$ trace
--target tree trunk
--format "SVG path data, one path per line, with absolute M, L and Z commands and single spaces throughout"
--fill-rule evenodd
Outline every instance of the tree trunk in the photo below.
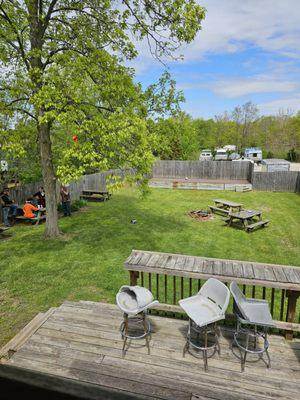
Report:
M 57 198 L 56 193 L 56 179 L 52 159 L 51 145 L 50 134 L 50 126 L 45 123 L 38 123 L 38 129 L 39 143 L 41 162 L 42 172 L 45 192 L 47 213 L 46 224 L 44 235 L 45 238 L 51 238 L 58 237 L 60 233 L 58 226 Z

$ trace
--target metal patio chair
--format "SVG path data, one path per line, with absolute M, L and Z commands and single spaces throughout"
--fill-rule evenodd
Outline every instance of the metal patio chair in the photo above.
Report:
M 230 285 L 230 290 L 234 299 L 234 310 L 237 320 L 237 325 L 233 341 L 244 354 L 241 354 L 241 371 L 243 372 L 245 368 L 246 358 L 248 353 L 253 354 L 257 354 L 263 360 L 263 353 L 266 353 L 267 359 L 267 367 L 270 368 L 271 364 L 270 356 L 268 352 L 269 344 L 267 337 L 267 328 L 275 326 L 269 308 L 267 300 L 246 298 L 245 296 L 238 286 L 236 282 L 232 282 Z M 263 339 L 263 346 L 259 348 L 258 343 L 259 339 Z M 258 326 L 263 328 L 263 332 L 258 331 Z M 245 344 L 243 341 L 243 336 L 245 340 Z
M 150 322 L 147 317 L 148 310 L 160 302 L 154 299 L 152 293 L 146 288 L 138 286 L 131 286 L 123 285 L 120 289 L 116 296 L 116 301 L 118 306 L 123 313 L 123 320 L 120 326 L 120 330 L 123 341 L 123 347 L 122 351 L 123 357 L 125 356 L 127 339 L 146 339 L 146 345 L 148 349 L 148 354 L 150 354 L 149 338 L 151 330 Z M 142 333 L 137 331 L 139 326 L 143 328 Z
M 214 355 L 217 350 L 220 355 L 220 347 L 218 338 L 219 332 L 217 325 L 217 321 L 223 320 L 225 317 L 225 312 L 228 306 L 230 296 L 230 292 L 226 285 L 214 278 L 209 278 L 199 291 L 197 295 L 184 299 L 180 300 L 179 304 L 187 314 L 189 318 L 189 326 L 185 346 L 183 352 L 183 356 L 185 356 L 186 351 L 190 351 L 190 347 L 203 351 L 204 365 L 205 372 L 208 368 L 208 351 L 212 350 L 210 357 Z M 212 344 L 208 344 L 208 335 L 212 336 Z M 196 333 L 196 338 L 194 337 Z

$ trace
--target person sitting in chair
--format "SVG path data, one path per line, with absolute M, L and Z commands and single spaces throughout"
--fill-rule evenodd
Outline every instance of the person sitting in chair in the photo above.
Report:
M 26 201 L 26 202 L 23 207 L 23 209 L 24 217 L 30 219 L 34 218 L 37 216 L 36 212 L 40 209 L 32 204 L 33 199 L 32 198 L 28 198 Z

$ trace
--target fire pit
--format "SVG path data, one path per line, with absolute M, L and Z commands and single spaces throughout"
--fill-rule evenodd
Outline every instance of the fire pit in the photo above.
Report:
M 205 210 L 196 210 L 198 211 L 193 210 L 188 213 L 189 216 L 200 221 L 204 221 L 208 220 L 213 219 L 213 215 L 207 211 Z

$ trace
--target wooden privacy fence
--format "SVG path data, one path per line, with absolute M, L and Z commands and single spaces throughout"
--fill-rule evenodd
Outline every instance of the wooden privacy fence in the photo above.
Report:
M 239 180 L 250 180 L 252 175 L 253 165 L 251 162 L 214 161 L 188 161 L 166 160 L 155 161 L 152 172 L 152 176 L 155 178 L 186 178 L 209 179 L 216 180 L 220 179 Z
M 107 181 L 108 177 L 118 176 L 122 180 L 126 177 L 124 176 L 135 173 L 133 169 L 114 169 L 106 171 L 82 176 L 78 181 L 70 183 L 69 188 L 70 193 L 72 201 L 79 200 L 83 190 L 107 191 Z M 10 189 L 10 194 L 15 203 L 21 206 L 25 203 L 26 199 L 32 197 L 34 193 L 38 192 L 39 187 L 43 186 L 43 182 L 37 182 L 33 183 L 30 183 Z M 60 190 L 61 184 L 57 180 L 56 188 L 57 202 L 60 203 Z M 0 222 L 2 221 L 2 217 L 1 206 L 0 209 Z
M 254 190 L 263 191 L 293 192 L 300 193 L 300 171 L 277 171 L 275 172 L 253 172 L 252 177 L 252 186 Z
M 297 300 L 300 294 L 300 267 L 270 264 L 255 263 L 243 261 L 208 258 L 156 252 L 133 250 L 131 254 L 125 261 L 125 267 L 130 273 L 130 283 L 135 286 L 138 282 L 141 286 L 147 286 L 157 299 L 161 302 L 156 309 L 166 312 L 184 312 L 177 304 L 179 300 L 197 293 L 204 281 L 213 276 L 227 284 L 234 281 L 242 285 L 243 292 L 247 297 L 267 299 L 270 305 L 270 310 L 277 328 L 286 330 L 286 335 L 289 339 L 293 337 L 293 332 L 300 332 L 299 307 L 297 309 Z
M 113 169 L 106 171 L 82 176 L 79 180 L 75 182 L 71 182 L 69 185 L 70 194 L 72 200 L 79 200 L 82 190 L 87 190 L 89 189 L 99 191 L 107 191 L 107 178 L 114 175 L 122 178 L 123 180 L 126 175 L 133 173 L 133 170 L 128 169 L 124 170 L 118 169 Z M 10 193 L 15 202 L 21 205 L 25 202 L 26 199 L 33 196 L 33 194 L 37 192 L 40 186 L 44 186 L 42 182 L 37 182 L 35 183 L 31 183 L 10 189 Z M 61 184 L 57 180 L 57 199 L 60 203 L 60 188 Z

